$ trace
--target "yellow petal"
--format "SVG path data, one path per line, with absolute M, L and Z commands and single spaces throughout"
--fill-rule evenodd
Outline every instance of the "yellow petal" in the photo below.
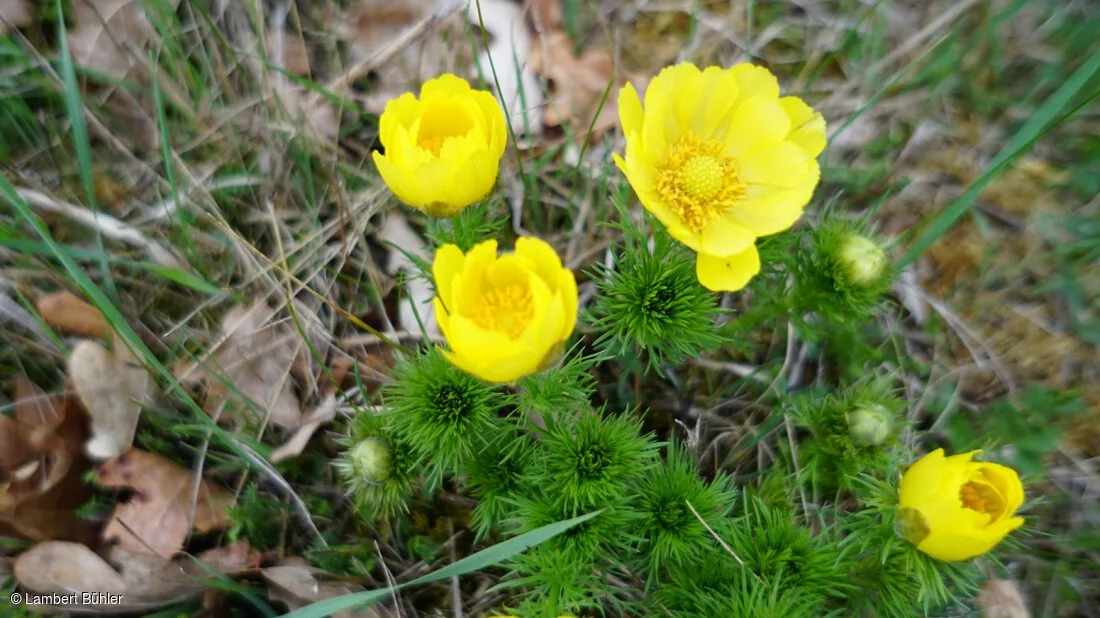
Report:
M 919 508 L 922 504 L 934 499 L 940 490 L 943 478 L 946 474 L 946 461 L 944 450 L 940 448 L 929 453 L 911 465 L 903 475 L 899 491 L 899 506 L 904 507 Z
M 791 131 L 787 139 L 794 142 L 804 149 L 810 157 L 816 157 L 823 151 L 826 145 L 826 123 L 822 115 L 816 112 L 808 105 L 798 97 L 785 97 L 779 100 L 790 120 Z
M 635 191 L 653 191 L 656 183 L 656 166 L 658 162 L 651 159 L 642 147 L 640 139 L 633 135 L 626 140 L 625 152 L 626 156 L 624 172 Z
M 1010 516 L 1022 505 L 1024 498 L 1024 491 L 1018 475 L 1014 469 L 994 463 L 984 462 L 978 464 L 979 470 L 984 476 L 997 490 L 1005 501 L 1005 508 L 1004 517 Z
M 406 93 L 387 102 L 379 121 L 379 138 L 382 145 L 388 149 L 393 143 L 393 130 L 398 126 L 411 127 L 419 115 L 419 101 L 410 93 Z
M 746 183 L 789 188 L 795 187 L 805 182 L 812 175 L 811 159 L 804 150 L 791 142 L 781 142 L 777 144 L 764 145 L 748 150 L 739 161 L 741 177 Z
M 472 89 L 469 84 L 463 79 L 452 74 L 447 73 L 431 79 L 424 83 L 421 89 L 420 96 L 421 100 L 438 98 L 445 99 L 455 97 L 463 97 L 468 96 Z
M 515 247 L 515 254 L 527 258 L 533 266 L 534 272 L 548 285 L 551 290 L 555 290 L 558 280 L 558 274 L 562 269 L 561 259 L 551 246 L 543 240 L 533 237 L 521 237 L 516 240 Z
M 471 366 L 491 365 L 516 353 L 520 346 L 517 342 L 513 341 L 504 334 L 482 328 L 464 315 L 452 314 L 449 321 L 448 328 L 444 333 L 447 343 L 456 356 L 467 359 Z
M 728 132 L 724 137 L 728 154 L 736 158 L 747 156 L 747 152 L 778 144 L 789 134 L 790 121 L 785 111 L 777 100 L 758 96 L 747 99 L 736 108 L 730 120 Z
M 729 69 L 737 81 L 741 99 L 745 99 L 756 96 L 762 96 L 776 100 L 779 96 L 780 90 L 776 77 L 767 69 L 747 63 L 741 63 Z
M 383 180 L 397 198 L 404 203 L 413 207 L 422 207 L 425 202 L 415 182 L 411 181 L 407 172 L 395 164 L 387 157 L 378 152 L 373 152 L 372 157 Z
M 998 544 L 1010 532 L 1025 523 L 1023 518 L 1011 518 L 982 529 L 932 529 L 930 534 L 916 547 L 921 551 L 936 559 L 952 562 L 967 560 L 986 553 Z
M 697 136 L 703 139 L 723 139 L 727 135 L 732 113 L 737 106 L 739 95 L 736 77 L 730 71 L 715 67 L 708 67 L 703 73 L 701 81 L 702 86 L 698 94 L 700 101 L 704 102 L 703 112 L 695 115 L 692 120 L 692 126 Z
M 453 287 L 454 280 L 462 271 L 465 260 L 465 256 L 456 244 L 445 244 L 436 251 L 433 261 L 433 277 L 437 294 L 448 308 L 453 306 Z
M 462 273 L 455 285 L 454 296 L 457 309 L 451 309 L 460 313 L 467 314 L 480 304 L 486 280 L 487 269 L 497 260 L 497 242 L 494 238 L 477 244 L 470 251 L 466 253 Z
M 747 250 L 740 254 L 724 257 L 719 257 L 701 253 L 697 254 L 696 270 L 698 279 L 703 286 L 712 291 L 736 291 L 741 289 L 760 271 L 760 259 L 756 248 L 753 244 Z
M 639 97 L 633 85 L 629 82 L 619 90 L 618 99 L 618 109 L 620 122 L 624 135 L 628 136 L 633 133 L 641 133 L 644 118 L 642 105 Z
M 808 201 L 809 195 L 801 189 L 782 189 L 771 187 L 759 186 L 750 188 L 750 195 L 753 189 L 761 189 L 753 195 L 746 197 L 731 210 L 729 216 L 732 221 L 751 230 L 757 236 L 765 236 L 788 230 L 801 216 L 805 205 Z
M 689 83 L 699 75 L 700 71 L 695 65 L 686 62 L 662 69 L 647 87 L 645 98 L 645 110 L 642 135 L 644 147 L 647 153 L 656 160 L 663 160 L 669 144 L 674 143 L 679 139 L 683 131 L 677 116 L 679 97 Z
M 720 257 L 734 255 L 742 253 L 755 242 L 755 236 L 751 230 L 736 223 L 724 217 L 718 217 L 710 222 L 701 232 L 701 252 Z
M 473 91 L 471 95 L 480 108 L 486 129 L 489 135 L 489 150 L 499 159 L 505 151 L 507 143 L 507 123 L 502 109 L 498 101 L 490 92 L 478 90 Z
M 557 288 L 561 293 L 561 297 L 564 319 L 562 333 L 560 339 L 563 340 L 568 339 L 575 329 L 579 307 L 578 296 L 578 289 L 575 277 L 573 272 L 564 268 L 559 271 L 559 279 Z
M 699 251 L 701 247 L 701 236 L 685 226 L 682 220 L 665 205 L 655 192 L 638 190 L 634 188 L 642 205 L 662 223 L 671 236 L 695 251 Z

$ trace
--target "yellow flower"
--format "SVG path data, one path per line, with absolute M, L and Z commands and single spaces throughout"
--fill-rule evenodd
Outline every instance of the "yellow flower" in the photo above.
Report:
M 747 63 L 727 69 L 711 66 L 702 71 L 693 64 L 684 63 L 663 69 L 649 85 L 645 94 L 645 109 L 631 83 L 619 93 L 619 115 L 626 140 L 625 157 L 614 156 L 644 206 L 667 228 L 671 235 L 697 253 L 696 275 L 704 286 L 717 292 L 742 289 L 761 267 L 754 240 L 791 228 L 809 201 L 821 175 L 815 158 L 825 147 L 825 119 L 797 97 L 780 97 L 778 81 L 768 70 Z
M 497 179 L 499 164 L 507 143 L 506 122 L 502 110 L 490 92 L 471 89 L 466 81 L 449 73 L 424 83 L 418 100 L 410 92 L 388 102 L 380 118 L 379 137 L 386 154 L 372 153 L 375 163 L 384 181 L 402 202 L 436 217 L 450 217 L 489 194 Z
M 465 254 L 455 245 L 449 244 L 440 248 L 434 257 L 433 272 L 437 294 L 433 301 L 437 322 L 451 350 L 443 352 L 456 366 L 489 382 L 506 383 L 545 368 L 560 357 L 566 340 L 575 328 L 578 306 L 577 286 L 573 273 L 564 267 L 559 257 L 548 244 L 538 239 L 524 237 L 516 241 L 515 252 L 497 256 L 496 240 L 481 242 Z
M 903 476 L 900 489 L 897 529 L 899 534 L 915 545 L 919 550 L 937 559 L 947 561 L 963 561 L 988 552 L 1010 532 L 1023 524 L 1025 519 L 1013 515 L 1023 501 L 1023 489 L 1017 473 L 1010 468 L 992 463 L 971 461 L 977 451 L 945 457 L 943 449 L 937 449 L 914 463 Z

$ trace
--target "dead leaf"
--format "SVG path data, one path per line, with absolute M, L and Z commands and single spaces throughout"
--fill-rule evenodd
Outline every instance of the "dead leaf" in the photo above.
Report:
M 323 425 L 333 420 L 336 416 L 337 404 L 336 396 L 329 394 L 315 411 L 303 420 L 302 424 L 286 442 L 272 451 L 270 461 L 275 463 L 298 456 L 303 452 L 313 434 Z
M 294 322 L 290 319 L 276 320 L 275 313 L 263 300 L 256 300 L 251 305 L 236 307 L 223 318 L 221 329 L 224 338 L 198 366 L 191 365 L 182 367 L 175 373 L 181 381 L 205 380 L 216 398 L 224 398 L 228 392 L 227 383 L 254 402 L 263 411 L 259 420 L 267 420 L 280 428 L 295 429 L 301 424 L 303 412 L 299 398 L 295 395 L 293 373 L 312 382 L 312 356 Z M 328 353 L 329 337 L 315 313 L 296 301 L 296 313 L 311 344 L 323 358 Z M 233 412 L 227 418 L 235 417 Z
M 83 482 L 83 473 L 92 466 L 81 451 L 87 436 L 87 419 L 78 399 L 70 393 L 63 398 L 47 396 L 23 376 L 17 376 L 15 392 L 16 418 L 0 417 L 0 439 L 5 449 L 0 466 L 0 533 L 41 541 L 55 539 L 83 541 L 92 539 L 93 524 L 76 516 L 77 509 L 89 498 L 90 490 Z
M 43 295 L 36 302 L 36 308 L 44 321 L 51 326 L 69 332 L 92 338 L 100 338 L 106 336 L 110 331 L 109 325 L 98 309 L 66 290 Z
M 211 571 L 227 574 L 240 568 L 242 559 L 252 560 L 256 554 L 244 541 L 199 555 L 202 565 L 197 567 L 194 559 L 184 558 L 169 561 L 160 556 L 114 547 L 107 552 L 106 559 L 82 544 L 53 541 L 40 544 L 20 555 L 15 561 L 14 574 L 21 587 L 39 593 L 106 592 L 121 595 L 121 605 L 112 605 L 112 612 L 131 612 L 185 600 L 201 593 L 209 586 Z M 202 558 L 223 549 L 234 556 L 233 560 L 206 560 Z
M 263 569 L 263 576 L 269 582 L 268 591 L 270 599 L 282 602 L 292 611 L 314 602 L 356 592 L 363 591 L 361 587 L 334 581 L 320 581 L 315 576 L 324 573 L 318 569 L 302 564 L 287 564 L 280 566 L 270 567 Z M 384 608 L 376 606 L 358 610 L 346 610 L 333 614 L 333 618 L 387 618 L 393 614 Z
M 234 499 L 232 494 L 219 486 L 210 485 L 201 479 L 196 503 L 192 512 L 195 478 L 192 472 L 159 455 L 137 449 L 131 449 L 123 455 L 102 465 L 98 472 L 97 483 L 104 487 L 133 489 L 135 493 L 129 502 L 117 506 L 103 533 L 104 540 L 136 552 L 155 552 L 167 558 L 182 548 L 190 530 L 205 532 L 231 525 L 229 509 Z
M 116 79 L 123 79 L 130 70 L 131 62 L 128 49 L 140 53 L 156 35 L 156 31 L 145 14 L 144 2 L 136 0 L 73 0 L 73 27 L 68 30 L 69 45 L 75 63 Z M 173 11 L 178 5 L 180 0 L 167 0 Z
M 32 23 L 33 17 L 31 6 L 26 0 L 0 0 L 0 35 L 4 35 L 11 29 L 28 25 Z
M 263 553 L 252 548 L 246 539 L 242 539 L 234 543 L 202 552 L 196 556 L 198 563 L 192 561 L 185 563 L 184 569 L 195 574 L 204 574 L 208 568 L 221 573 L 234 576 L 250 571 L 259 567 L 263 559 Z
M 548 19 L 530 51 L 530 69 L 550 82 L 551 98 L 542 113 L 542 121 L 548 128 L 566 124 L 578 139 L 584 139 L 591 125 L 592 133 L 587 139 L 595 139 L 618 125 L 617 104 L 618 91 L 627 81 L 624 75 L 616 74 L 613 56 L 607 48 L 589 48 L 578 57 L 575 53 L 571 37 L 561 28 L 560 1 L 542 0 L 534 3 L 542 18 Z M 632 79 L 635 88 L 642 92 L 645 84 L 642 80 Z M 608 91 L 607 99 L 603 100 L 604 91 Z M 557 11 L 550 5 L 557 5 Z
M 982 588 L 977 598 L 982 618 L 1030 618 L 1031 615 L 1025 598 L 1020 590 L 1018 582 L 1009 580 L 990 579 Z
M 39 544 L 18 556 L 14 566 L 14 574 L 21 587 L 40 593 L 100 592 L 122 594 L 126 592 L 126 585 L 121 576 L 106 561 L 83 544 L 61 541 L 51 541 Z
M 96 460 L 107 460 L 118 456 L 131 446 L 143 406 L 151 397 L 154 384 L 145 368 L 121 339 L 115 338 L 113 349 L 109 351 L 100 343 L 88 340 L 82 341 L 73 349 L 68 362 L 68 373 L 78 396 L 91 419 L 91 436 L 85 447 L 88 456 Z
M 467 4 L 467 19 L 474 27 L 483 24 L 491 39 L 488 49 L 481 51 L 475 60 L 482 75 L 495 75 L 498 97 L 510 117 L 511 124 L 519 134 L 540 135 L 543 126 L 541 117 L 544 98 L 542 88 L 532 67 L 530 57 L 535 46 L 521 6 L 509 0 L 480 0 Z
M 430 261 L 430 256 L 425 243 L 411 227 L 403 214 L 396 210 L 391 210 L 384 218 L 379 228 L 379 238 L 389 243 L 386 270 L 389 275 L 394 276 L 403 271 L 408 275 L 405 289 L 406 295 L 400 304 L 398 320 L 400 328 L 408 332 L 420 332 L 422 323 L 431 337 L 439 334 L 432 304 L 434 293 L 429 282 L 415 275 L 417 268 L 406 253 L 422 258 L 426 261 Z

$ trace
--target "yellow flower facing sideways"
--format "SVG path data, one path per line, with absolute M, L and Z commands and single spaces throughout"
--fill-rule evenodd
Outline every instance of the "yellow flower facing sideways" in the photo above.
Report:
M 562 263 L 555 251 L 541 239 L 525 237 L 517 239 L 514 252 L 497 256 L 497 241 L 491 240 L 480 243 L 465 254 L 455 245 L 449 244 L 440 248 L 434 257 L 433 272 L 437 294 L 433 301 L 436 319 L 450 349 L 443 354 L 456 366 L 488 382 L 508 383 L 545 368 L 559 358 L 564 349 L 564 344 L 575 328 L 578 308 L 578 295 L 575 277 Z
M 734 291 L 743 288 L 761 267 L 754 240 L 789 229 L 801 215 L 819 181 L 820 171 L 816 159 L 826 144 L 825 119 L 797 97 L 781 97 L 777 79 L 766 69 L 745 63 L 726 69 L 711 66 L 703 70 L 688 62 L 663 69 L 647 86 L 644 106 L 633 86 L 628 83 L 619 93 L 619 116 L 626 140 L 625 156 L 614 158 L 644 205 L 667 229 L 672 236 L 697 253 L 697 279 L 711 291 Z
M 1010 532 L 1023 524 L 1025 519 L 1013 515 L 1023 501 L 1023 489 L 1017 473 L 1010 468 L 992 463 L 971 461 L 977 451 L 945 457 L 943 449 L 937 449 L 914 463 L 903 476 L 900 488 L 897 529 L 900 534 L 928 556 L 945 561 L 962 561 L 987 553 Z
M 380 118 L 379 137 L 386 153 L 373 152 L 373 158 L 382 178 L 399 200 L 432 216 L 450 217 L 489 194 L 497 179 L 500 161 L 507 143 L 506 121 L 501 108 L 491 93 L 472 89 L 466 81 L 450 73 L 425 82 L 417 99 L 410 92 L 388 102 Z

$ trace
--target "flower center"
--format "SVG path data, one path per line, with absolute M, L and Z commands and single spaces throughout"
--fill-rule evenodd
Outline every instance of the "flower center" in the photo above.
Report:
M 1000 517 L 1005 509 L 1005 503 L 999 492 L 992 486 L 979 481 L 971 481 L 961 487 L 959 494 L 963 507 L 981 513 L 989 514 L 992 521 Z
M 693 231 L 699 232 L 711 221 L 732 209 L 744 195 L 747 186 L 739 179 L 737 161 L 724 153 L 724 144 L 717 140 L 704 140 L 689 134 L 681 138 L 669 151 L 664 161 L 658 166 L 656 188 L 660 198 Z
M 447 101 L 434 101 L 425 105 L 417 135 L 417 145 L 421 148 L 430 152 L 437 157 L 445 143 L 452 138 L 466 135 L 473 127 L 473 122 L 464 109 L 459 106 Z
M 469 317 L 479 326 L 487 330 L 504 333 L 514 340 L 520 337 L 534 316 L 534 304 L 532 294 L 526 286 L 513 284 L 486 291 Z

